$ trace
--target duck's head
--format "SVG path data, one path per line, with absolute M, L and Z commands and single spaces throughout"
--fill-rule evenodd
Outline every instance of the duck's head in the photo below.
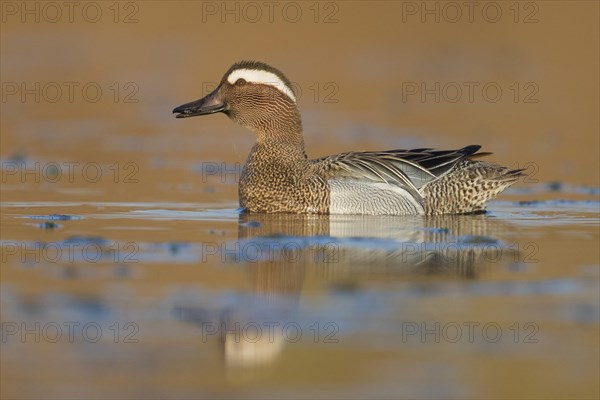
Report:
M 226 72 L 216 89 L 206 96 L 198 100 L 176 107 L 172 112 L 177 114 L 175 118 L 184 118 L 223 112 L 231 119 L 239 124 L 259 133 L 277 129 L 293 128 L 298 129 L 300 122 L 296 102 L 297 100 L 290 81 L 278 70 L 262 62 L 250 61 L 243 61 L 235 64 Z

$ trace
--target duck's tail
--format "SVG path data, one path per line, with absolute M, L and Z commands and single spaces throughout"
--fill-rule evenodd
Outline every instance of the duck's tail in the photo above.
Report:
M 462 161 L 441 177 L 425 185 L 422 189 L 425 200 L 425 213 L 430 214 L 450 214 L 483 212 L 485 208 L 485 203 L 516 182 L 523 173 L 523 169 L 513 169 L 482 161 L 474 161 L 471 157 Z

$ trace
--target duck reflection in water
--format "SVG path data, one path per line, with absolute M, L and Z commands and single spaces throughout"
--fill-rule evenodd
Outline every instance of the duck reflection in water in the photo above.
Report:
M 487 214 L 452 216 L 373 216 L 278 214 L 253 214 L 243 213 L 239 215 L 237 253 L 231 261 L 243 265 L 252 284 L 253 293 L 240 296 L 234 305 L 215 312 L 184 305 L 178 309 L 181 318 L 211 329 L 219 341 L 226 365 L 230 367 L 253 367 L 272 364 L 287 345 L 293 342 L 299 325 L 305 335 L 311 322 L 299 314 L 301 293 L 310 291 L 305 286 L 305 282 L 328 285 L 333 292 L 355 292 L 368 283 L 394 280 L 418 283 L 426 291 L 428 280 L 475 280 L 487 268 L 511 264 L 517 256 L 515 251 L 492 237 L 511 229 L 502 222 Z

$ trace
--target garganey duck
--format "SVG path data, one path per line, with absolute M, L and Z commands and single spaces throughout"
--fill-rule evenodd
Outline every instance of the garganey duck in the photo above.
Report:
M 237 123 L 255 132 L 257 139 L 242 171 L 239 184 L 239 205 L 249 212 L 274 213 L 353 214 L 387 215 L 476 213 L 484 211 L 485 203 L 518 180 L 523 170 L 512 169 L 475 159 L 491 153 L 478 153 L 480 146 L 472 145 L 456 150 L 434 150 L 429 148 L 360 152 L 348 152 L 311 160 L 306 155 L 300 114 L 291 82 L 278 70 L 264 63 L 252 61 L 243 61 L 235 64 L 226 72 L 216 89 L 202 99 L 181 105 L 173 110 L 178 119 L 221 112 Z

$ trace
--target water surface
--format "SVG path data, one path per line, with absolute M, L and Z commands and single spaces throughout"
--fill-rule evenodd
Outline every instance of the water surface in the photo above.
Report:
M 291 22 L 281 3 L 271 22 L 265 9 L 257 21 L 247 3 L 226 3 L 235 13 L 221 13 L 222 2 L 88 2 L 88 13 L 101 6 L 100 21 L 94 21 L 77 6 L 71 22 L 65 8 L 59 21 L 48 21 L 62 2 L 2 2 L 0 158 L 1 185 L 0 214 L 0 397 L 14 399 L 89 398 L 600 398 L 600 289 L 599 67 L 598 3 L 585 1 L 495 2 L 478 4 L 471 22 L 464 7 L 459 21 L 448 21 L 459 2 L 290 2 L 302 9 L 301 20 Z M 236 181 L 255 137 L 222 115 L 175 120 L 170 110 L 207 93 L 234 61 L 256 58 L 282 69 L 297 86 L 308 156 L 316 157 L 348 151 L 427 147 L 447 149 L 480 143 L 492 162 L 525 169 L 529 175 L 492 203 L 486 215 L 429 217 L 243 215 L 238 209 Z M 481 13 L 483 9 L 502 8 L 498 22 Z M 501 89 L 502 97 L 491 99 L 482 88 Z M 440 15 L 422 14 L 421 6 L 439 10 Z

